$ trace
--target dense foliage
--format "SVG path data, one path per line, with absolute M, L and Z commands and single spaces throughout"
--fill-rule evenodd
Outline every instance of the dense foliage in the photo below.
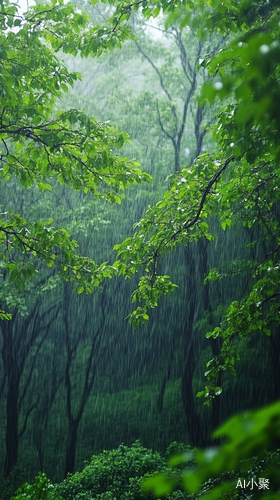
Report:
M 82 471 L 69 476 L 61 483 L 57 485 L 52 485 L 45 475 L 40 473 L 33 485 L 26 484 L 19 490 L 14 498 L 18 500 L 22 498 L 46 498 L 46 500 L 59 499 L 69 500 L 80 499 L 111 499 L 115 498 L 116 500 L 125 499 L 135 500 L 145 498 L 142 488 L 142 484 L 143 478 L 148 476 L 153 472 L 161 470 L 166 470 L 166 461 L 159 453 L 155 453 L 148 449 L 142 447 L 139 442 L 135 442 L 130 449 L 122 444 L 117 449 L 110 451 L 105 451 L 101 454 L 97 456 L 93 456 L 91 460 Z M 174 493 L 169 497 L 175 499 L 184 498 L 183 493 L 179 494 Z M 44 494 L 41 493 L 44 488 Z
M 252 498 L 262 498 L 267 491 L 258 489 L 258 478 L 265 473 L 271 493 L 279 487 L 279 478 L 277 472 L 279 465 L 279 453 L 267 453 L 252 460 L 243 461 L 240 467 L 234 472 L 232 468 L 236 455 L 229 450 L 226 456 L 228 467 L 225 473 L 223 467 L 218 467 L 218 454 L 214 459 L 211 466 L 204 463 L 201 454 L 194 460 L 195 452 L 183 444 L 171 443 L 164 456 L 141 446 L 139 442 L 135 442 L 130 448 L 122 445 L 115 449 L 93 457 L 83 470 L 67 477 L 61 484 L 53 484 L 44 473 L 39 473 L 32 484 L 25 483 L 10 500 L 21 500 L 25 499 L 36 500 L 90 500 L 94 499 L 107 500 L 138 500 L 155 498 L 151 491 L 152 486 L 158 496 L 163 497 L 169 500 L 175 500 L 207 498 L 221 498 L 221 494 L 229 500 Z M 179 460 L 184 462 L 187 455 L 189 463 L 182 478 L 182 467 Z M 183 450 L 184 454 L 174 458 L 172 454 Z M 197 459 L 200 465 L 197 471 L 192 471 Z M 211 468 L 211 476 L 205 471 Z M 152 476 L 153 472 L 157 472 L 157 476 Z
M 54 115 L 54 102 L 80 77 L 77 73 L 68 71 L 55 55 L 58 50 L 71 54 L 79 53 L 83 56 L 103 50 L 107 46 L 107 37 L 100 38 L 95 28 L 87 27 L 87 17 L 74 11 L 73 5 L 55 1 L 49 6 L 35 6 L 24 16 L 18 15 L 18 6 L 2 1 L 0 22 L 1 36 L 1 180 L 6 181 L 14 175 L 26 189 L 35 184 L 41 191 L 53 189 L 48 180 L 57 177 L 60 183 L 68 185 L 74 189 L 88 191 L 113 202 L 120 202 L 121 196 L 116 192 L 150 177 L 139 170 L 139 164 L 121 157 L 115 153 L 129 138 L 125 133 L 119 133 L 107 123 L 99 123 L 76 109 L 71 109 Z M 115 273 L 114 269 L 96 265 L 91 259 L 79 257 L 76 252 L 76 244 L 65 230 L 52 227 L 52 221 L 27 221 L 21 214 L 7 212 L 4 206 L 1 218 L 1 252 L 2 268 L 19 287 L 23 289 L 25 279 L 30 279 L 35 273 L 36 258 L 42 259 L 50 267 L 57 262 L 61 273 L 67 280 L 80 282 L 79 292 L 92 290 L 105 277 L 111 276 Z M 115 40 L 119 35 L 118 29 L 114 34 L 110 33 L 108 38 Z

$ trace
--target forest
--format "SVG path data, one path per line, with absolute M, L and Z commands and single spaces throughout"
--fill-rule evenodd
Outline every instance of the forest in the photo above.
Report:
M 0 0 L 0 206 L 0 500 L 143 500 L 147 499 L 194 500 L 280 498 L 280 181 L 280 111 L 280 0 L 63 0 L 15 2 Z

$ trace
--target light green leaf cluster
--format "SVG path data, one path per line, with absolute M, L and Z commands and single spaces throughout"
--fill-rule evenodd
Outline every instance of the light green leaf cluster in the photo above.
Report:
M 184 169 L 180 172 L 169 176 L 170 189 L 166 192 L 162 200 L 153 207 L 148 207 L 144 216 L 136 225 L 137 230 L 134 235 L 114 247 L 120 259 L 115 264 L 118 270 L 119 274 L 129 278 L 144 266 L 146 276 L 141 278 L 138 291 L 133 293 L 133 301 L 145 301 L 143 321 L 147 322 L 146 314 L 149 308 L 157 306 L 158 297 L 174 290 L 175 285 L 170 282 L 167 276 L 158 276 L 158 265 L 161 257 L 167 252 L 172 250 L 179 244 L 187 245 L 198 241 L 202 236 L 211 241 L 213 238 L 206 220 L 209 211 L 215 211 L 217 207 L 215 189 L 217 189 L 217 183 L 227 163 L 221 167 L 221 163 L 213 159 L 208 153 L 199 157 L 192 169 Z M 138 325 L 141 317 L 139 308 L 131 315 L 131 319 L 136 315 Z
M 10 320 L 12 317 L 12 315 L 8 313 L 4 312 L 6 311 L 1 310 L 0 313 L 0 320 Z
M 44 473 L 39 472 L 33 484 L 25 483 L 18 489 L 15 496 L 10 499 L 13 500 L 62 500 L 62 497 L 58 495 L 54 488 L 54 484 L 50 481 Z

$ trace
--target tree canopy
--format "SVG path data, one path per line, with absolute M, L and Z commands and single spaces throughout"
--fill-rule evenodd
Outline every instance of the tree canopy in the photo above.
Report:
M 81 56 L 96 55 L 126 35 L 123 27 L 113 30 L 89 26 L 87 15 L 75 12 L 74 5 L 54 1 L 49 5 L 38 5 L 32 8 L 24 15 L 18 14 L 18 5 L 3 1 L 1 5 L 0 21 L 1 35 L 1 124 L 0 128 L 1 148 L 1 181 L 4 182 L 15 176 L 26 189 L 35 184 L 40 191 L 52 190 L 52 179 L 57 178 L 60 183 L 110 201 L 120 203 L 123 196 L 120 192 L 132 184 L 151 178 L 148 174 L 142 173 L 137 162 L 120 156 L 116 151 L 130 139 L 125 132 L 121 133 L 105 122 L 100 123 L 75 108 L 55 114 L 55 100 L 68 90 L 80 76 L 75 72 L 70 72 L 56 55 L 58 51 L 74 55 L 79 52 Z M 50 267 L 58 263 L 60 273 L 68 280 L 78 282 L 80 291 L 90 292 L 105 278 L 116 273 L 115 269 L 105 264 L 97 265 L 93 260 L 78 255 L 76 241 L 72 240 L 66 229 L 53 227 L 52 220 L 26 220 L 21 214 L 5 211 L 5 205 L 2 209 L 0 227 L 2 272 L 23 289 L 25 279 L 30 279 L 36 271 L 36 259 L 41 259 Z

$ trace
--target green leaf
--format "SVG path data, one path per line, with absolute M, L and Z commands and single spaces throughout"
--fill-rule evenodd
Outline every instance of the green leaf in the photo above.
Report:
M 52 187 L 48 184 L 45 184 L 41 182 L 38 182 L 38 186 L 40 190 L 40 191 L 44 192 L 43 191 L 47 190 L 52 191 Z
M 65 83 L 60 83 L 60 86 L 63 91 L 67 93 L 68 93 L 68 89 L 67 85 L 63 84 Z
M 143 483 L 143 490 L 146 491 L 152 490 L 155 496 L 157 497 L 161 497 L 161 496 L 170 494 L 173 489 L 174 484 L 174 480 L 170 478 L 168 478 L 162 474 L 157 474 L 159 475 L 145 479 Z

